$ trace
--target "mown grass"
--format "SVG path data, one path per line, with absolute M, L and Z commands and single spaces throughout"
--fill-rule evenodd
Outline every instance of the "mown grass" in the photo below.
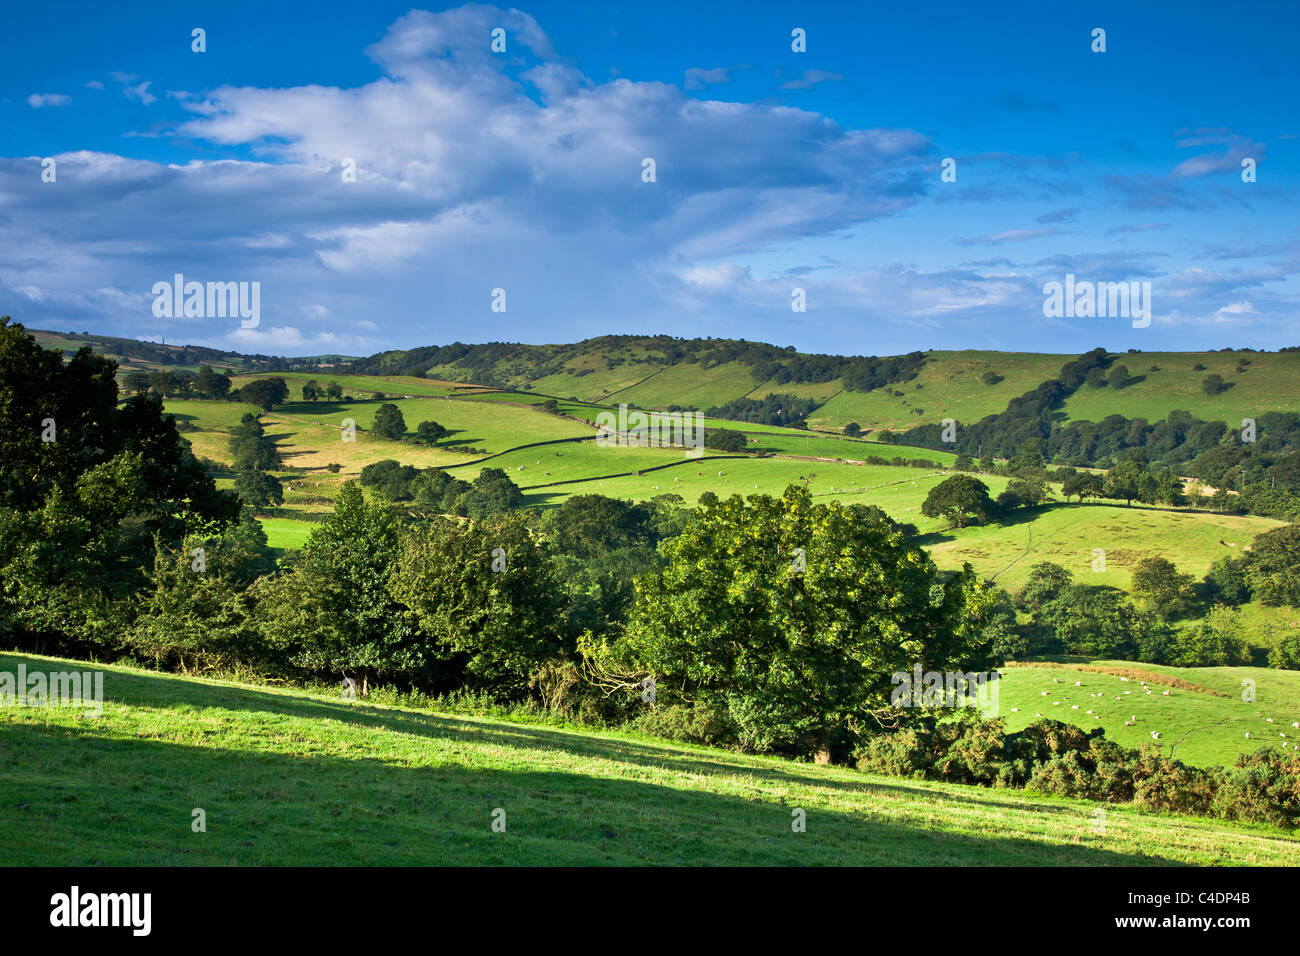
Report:
M 0 709 L 0 831 L 13 835 L 6 862 L 15 865 L 674 865 L 1293 865 L 1300 861 L 1300 840 L 1276 830 L 1108 807 L 1104 836 L 1095 825 L 1096 804 L 1021 793 L 863 775 L 854 771 L 679 745 L 627 732 L 604 732 L 372 705 L 311 694 L 107 667 L 103 716 L 89 718 L 64 707 Z M 0 666 L 71 670 L 77 663 L 6 654 Z M 195 808 L 206 813 L 206 833 L 192 830 Z M 796 810 L 806 813 L 806 833 L 792 830 Z M 505 833 L 491 829 L 497 811 L 504 811 Z
M 1088 661 L 1087 667 L 1102 667 L 1128 672 L 1129 678 L 1071 666 L 1029 665 L 1004 668 L 999 684 L 998 709 L 1010 730 L 1019 730 L 1039 719 L 1039 715 L 1089 729 L 1103 726 L 1107 737 L 1129 748 L 1151 743 L 1163 754 L 1197 766 L 1230 765 L 1238 756 L 1270 745 L 1289 750 L 1300 744 L 1300 730 L 1290 725 L 1300 720 L 1300 672 L 1248 667 L 1180 668 L 1121 661 Z M 1133 675 L 1135 671 L 1190 683 L 1218 693 L 1209 693 Z M 1244 681 L 1252 682 L 1254 700 L 1243 700 Z

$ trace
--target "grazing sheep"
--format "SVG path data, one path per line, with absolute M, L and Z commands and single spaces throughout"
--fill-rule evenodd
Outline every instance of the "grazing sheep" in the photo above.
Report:
M 1151 735 L 1152 739 L 1157 740 L 1161 737 L 1159 732 L 1151 732 Z
M 1166 689 L 1163 693 L 1163 696 L 1168 696 L 1170 695 L 1170 691 Z

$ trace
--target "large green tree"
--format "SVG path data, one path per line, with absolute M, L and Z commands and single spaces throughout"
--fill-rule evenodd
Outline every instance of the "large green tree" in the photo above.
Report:
M 662 545 L 666 567 L 640 579 L 626 638 L 614 651 L 617 658 L 650 674 L 668 699 L 707 703 L 726 712 L 749 747 L 810 752 L 820 761 L 829 760 L 837 737 L 870 712 L 887 708 L 894 674 L 912 669 L 982 671 L 995 660 L 990 641 L 973 647 L 958 628 L 969 571 L 941 581 L 930 558 L 878 509 L 849 509 L 837 503 L 815 504 L 807 490 L 791 485 L 780 500 L 768 496 L 734 497 L 699 510 L 680 535 Z
M 387 504 L 367 502 L 359 485 L 351 480 L 341 487 L 331 516 L 313 529 L 288 571 L 260 583 L 257 589 L 262 627 L 269 640 L 305 669 L 359 678 L 364 692 L 373 679 L 399 677 L 411 679 L 422 675 L 427 659 L 409 610 L 391 595 L 388 587 L 400 554 L 399 525 Z
M 392 440 L 400 440 L 406 435 L 406 425 L 403 415 L 397 405 L 390 403 L 383 403 L 377 409 L 371 429 L 374 434 L 379 437 Z
M 928 517 L 945 517 L 959 529 L 971 520 L 984 521 L 996 510 L 994 503 L 989 497 L 987 485 L 970 475 L 960 474 L 944 480 L 931 489 L 922 505 L 922 514 Z
M 540 664 L 564 653 L 561 591 L 545 544 L 528 526 L 525 515 L 514 514 L 475 520 L 435 517 L 409 534 L 394 569 L 391 590 L 396 599 L 412 610 L 431 653 L 463 673 L 470 683 L 498 693 L 519 694 Z

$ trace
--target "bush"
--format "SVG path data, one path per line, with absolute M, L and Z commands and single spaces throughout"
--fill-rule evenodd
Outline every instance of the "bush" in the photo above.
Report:
M 1264 823 L 1290 828 L 1300 824 L 1300 754 L 1270 749 L 1239 757 L 1233 768 L 1195 768 L 1160 754 L 1150 744 L 1133 751 L 1105 738 L 1101 728 L 1088 731 L 1053 720 L 1042 720 L 1016 733 L 1005 733 L 1003 720 L 981 720 L 974 715 L 935 725 L 924 721 L 863 740 L 854 753 L 859 770 L 885 775 L 993 786 L 1022 787 L 1053 795 L 1135 805 L 1145 809 Z
M 1267 823 L 1284 827 L 1295 827 L 1300 821 L 1300 753 L 1280 751 L 1271 747 L 1251 754 L 1240 755 L 1233 767 L 1219 770 L 1212 812 L 1225 819 Z

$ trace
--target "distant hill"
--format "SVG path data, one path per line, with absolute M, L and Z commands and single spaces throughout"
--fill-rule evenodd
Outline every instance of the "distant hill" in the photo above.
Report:
M 68 356 L 87 345 L 94 351 L 114 359 L 127 370 L 137 369 L 148 370 L 163 368 L 194 370 L 204 365 L 235 372 L 265 370 L 287 371 L 299 368 L 327 367 L 354 360 L 352 356 L 317 356 L 288 358 L 258 354 L 249 354 L 185 344 L 165 344 L 89 333 L 61 332 L 27 328 L 44 348 L 59 349 Z

